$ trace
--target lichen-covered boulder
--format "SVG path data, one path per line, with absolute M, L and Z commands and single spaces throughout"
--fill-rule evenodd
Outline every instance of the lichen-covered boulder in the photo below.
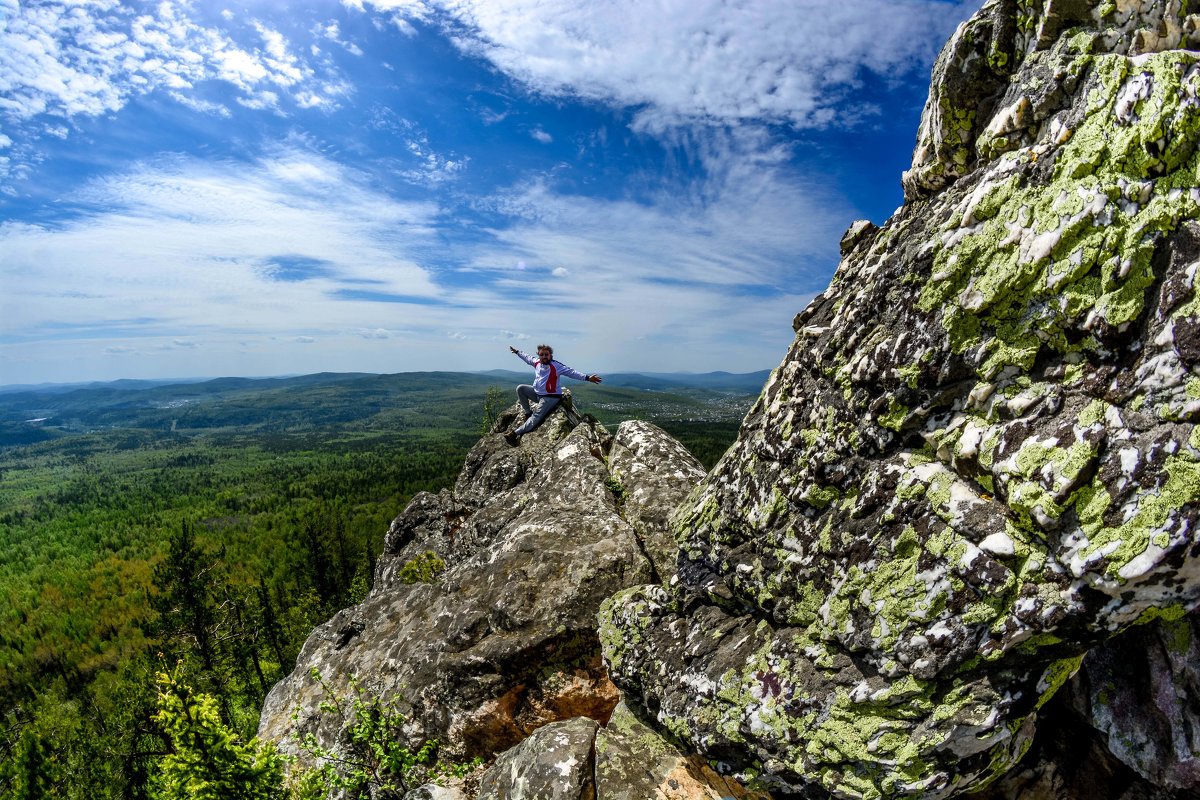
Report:
M 901 178 L 908 200 L 931 196 L 1002 151 L 1033 144 L 1048 132 L 1041 129 L 1073 101 L 1081 72 L 1091 65 L 1077 60 L 1070 50 L 1069 32 L 1090 29 L 1097 47 L 1107 53 L 1136 57 L 1150 53 L 1200 46 L 1200 15 L 1184 13 L 1188 4 L 1179 0 L 1126 0 L 1103 2 L 1088 0 L 989 0 L 977 14 L 960 26 L 943 49 L 933 68 L 930 92 L 922 116 L 911 168 Z M 1061 128 L 1050 133 L 1062 135 Z
M 275 741 L 285 753 L 298 753 L 295 737 L 312 732 L 325 747 L 341 747 L 344 720 L 319 708 L 330 692 L 344 696 L 354 676 L 366 693 L 394 703 L 407 718 L 413 740 L 437 738 L 442 758 L 491 757 L 517 743 L 545 723 L 580 716 L 604 721 L 619 699 L 600 660 L 596 613 L 601 602 L 615 591 L 653 579 L 654 571 L 637 536 L 663 536 L 637 509 L 658 507 L 649 502 L 620 503 L 606 459 L 615 439 L 600 426 L 571 427 L 558 412 L 514 449 L 500 435 L 517 420 L 515 407 L 501 416 L 495 429 L 471 450 L 454 490 L 416 496 L 390 527 L 372 591 L 360 605 L 343 611 L 313 632 L 300 654 L 295 671 L 270 691 L 260 720 L 259 737 Z M 625 487 L 636 498 L 649 476 L 676 475 L 676 446 L 667 434 L 638 425 L 630 437 L 618 430 Z M 695 474 L 691 482 L 656 482 L 662 504 L 679 504 L 701 476 Z M 681 469 L 691 470 L 690 455 Z
M 1200 603 L 1200 302 L 1195 286 L 1200 254 L 1200 54 L 1179 48 L 1195 44 L 1200 18 L 1177 2 L 1010 2 L 989 2 L 943 51 L 909 179 L 910 199 L 884 226 L 851 231 L 833 282 L 795 319 L 796 342 L 744 422 L 738 441 L 674 519 L 681 554 L 675 582 L 624 591 L 602 609 L 602 638 L 613 678 L 676 735 L 728 769 L 815 796 L 941 798 L 982 786 L 1017 763 L 1036 731 L 1038 710 L 1073 673 L 1087 649 L 1147 616 Z M 975 109 L 972 124 L 951 137 L 935 115 L 961 102 Z
M 549 724 L 539 729 L 519 745 L 500 755 L 495 764 L 482 776 L 478 800 L 597 800 L 594 777 L 594 740 L 598 724 L 591 719 L 576 718 Z

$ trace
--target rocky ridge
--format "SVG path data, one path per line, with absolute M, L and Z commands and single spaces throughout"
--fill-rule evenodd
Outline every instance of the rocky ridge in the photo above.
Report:
M 601 601 L 621 588 L 671 576 L 675 546 L 666 534 L 666 516 L 703 477 L 704 469 L 680 444 L 652 424 L 630 420 L 610 435 L 601 425 L 572 427 L 558 412 L 514 449 L 500 435 L 514 425 L 518 412 L 514 405 L 470 452 L 453 490 L 418 494 L 390 526 L 371 592 L 360 605 L 341 612 L 310 635 L 291 675 L 272 688 L 262 714 L 258 735 L 306 764 L 299 738 L 311 734 L 327 749 L 342 750 L 347 720 L 320 708 L 333 695 L 348 696 L 353 679 L 369 695 L 392 704 L 406 717 L 412 742 L 436 738 L 442 760 L 492 759 L 514 746 L 484 778 L 480 797 L 593 797 L 598 781 L 608 797 L 650 797 L 661 783 L 668 798 L 753 797 L 645 727 L 623 706 L 612 720 L 620 698 L 601 661 L 596 618 Z M 429 786 L 414 797 L 461 798 L 457 790 Z
M 681 554 L 676 581 L 623 591 L 604 605 L 601 632 L 611 676 L 668 730 L 727 769 L 803 796 L 944 798 L 985 786 L 1014 767 L 1033 742 L 1041 709 L 1078 669 L 1086 653 L 1119 631 L 1164 615 L 1175 619 L 1200 603 L 1200 432 L 1200 301 L 1194 287 L 1200 260 L 1200 53 L 1200 17 L 1178 2 L 995 1 L 958 29 L 937 62 L 911 170 L 904 175 L 907 202 L 883 227 L 856 223 L 843 240 L 843 257 L 830 287 L 795 319 L 796 342 L 744 422 L 738 441 L 674 519 Z M 1176 785 L 1196 786 L 1190 755 L 1157 776 Z M 1145 739 L 1196 741 L 1161 730 Z M 1091 716 L 1104 729 L 1107 710 Z

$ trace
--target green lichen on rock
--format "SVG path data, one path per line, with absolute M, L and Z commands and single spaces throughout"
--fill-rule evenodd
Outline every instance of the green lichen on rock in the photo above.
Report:
M 1200 300 L 1195 289 L 1200 252 L 1200 55 L 1175 48 L 1185 34 L 1179 5 L 1127 4 L 1106 12 L 1096 3 L 992 2 L 956 33 L 939 60 L 905 189 L 909 202 L 870 238 L 847 249 L 831 286 L 796 317 L 794 346 L 744 423 L 738 440 L 674 522 L 681 558 L 677 581 L 658 595 L 626 600 L 645 620 L 612 614 L 614 680 L 649 697 L 661 721 L 700 749 L 786 789 L 825 791 L 844 798 L 947 797 L 985 785 L 1012 766 L 1029 746 L 1040 708 L 1068 678 L 1089 646 L 1144 616 L 1200 603 L 1193 542 L 1200 527 Z
M 944 245 L 936 248 L 932 277 L 922 290 L 919 307 L 927 311 L 943 309 L 942 320 L 956 353 L 982 344 L 980 373 L 988 378 L 1010 364 L 1028 371 L 1043 346 L 1065 353 L 1072 346 L 1066 332 L 1082 328 L 1092 313 L 1116 329 L 1140 317 L 1154 276 L 1150 264 L 1156 237 L 1199 215 L 1196 143 L 1200 118 L 1198 57 L 1189 54 L 1169 53 L 1152 55 L 1134 67 L 1128 58 L 1112 55 L 1080 57 L 1090 65 L 1086 113 L 1060 148 L 1044 146 L 1005 156 L 994 165 L 957 214 L 957 225 L 946 233 Z M 1021 168 L 1040 156 L 1054 159 L 1049 183 L 1032 182 Z M 1150 196 L 1143 198 L 1143 180 L 1152 181 Z M 1126 198 L 1136 186 L 1138 203 Z
M 1195 453 L 1186 452 L 1168 458 L 1163 468 L 1168 480 L 1154 493 L 1143 495 L 1133 507 L 1125 506 L 1121 524 L 1114 526 L 1107 524 L 1107 504 L 1095 500 L 1104 497 L 1104 487 L 1095 485 L 1086 497 L 1089 503 L 1079 508 L 1080 526 L 1088 535 L 1088 543 L 1079 550 L 1078 556 L 1084 563 L 1103 560 L 1105 577 L 1117 583 L 1139 574 L 1144 564 L 1148 566 L 1171 547 L 1190 540 L 1193 533 L 1182 510 L 1196 503 L 1200 491 L 1200 462 Z

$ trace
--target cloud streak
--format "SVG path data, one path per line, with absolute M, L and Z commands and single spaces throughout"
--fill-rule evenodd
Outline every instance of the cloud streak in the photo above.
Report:
M 439 290 L 409 255 L 429 247 L 436 208 L 428 203 L 399 203 L 367 187 L 358 174 L 311 151 L 287 147 L 251 167 L 231 162 L 167 161 L 131 172 L 95 180 L 79 192 L 78 201 L 93 211 L 55 226 L 8 223 L 0 225 L 0 276 L 6 289 L 4 317 L 9 334 L 54 335 L 46 321 L 69 318 L 79 324 L 103 324 L 118 306 L 125 315 L 144 319 L 143 334 L 180 334 L 176 328 L 229 327 L 244 331 L 272 331 L 305 324 L 313 318 L 309 311 L 331 293 L 352 285 L 435 299 Z
M 697 122 L 718 125 L 754 121 L 782 123 L 799 128 L 820 128 L 857 119 L 865 109 L 844 107 L 846 92 L 858 85 L 865 70 L 883 78 L 925 67 L 955 24 L 980 4 L 977 0 L 861 0 L 852 4 L 809 0 L 742 3 L 725 0 L 669 0 L 653 3 L 628 0 L 601 4 L 562 0 L 521 0 L 500 4 L 479 0 L 357 0 L 351 5 L 421 20 L 440 19 L 448 25 L 459 48 L 488 61 L 535 92 L 553 96 L 570 96 L 621 107 L 639 107 L 636 125 L 652 132 Z

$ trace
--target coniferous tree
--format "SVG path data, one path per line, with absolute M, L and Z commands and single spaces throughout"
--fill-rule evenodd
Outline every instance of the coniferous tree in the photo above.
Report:
M 284 634 L 265 582 L 260 580 L 257 590 L 258 605 L 262 623 L 262 631 L 267 641 L 270 645 L 281 672 L 285 669 L 286 660 L 283 644 Z
M 301 523 L 301 544 L 304 549 L 304 555 L 309 574 L 311 584 L 324 606 L 333 606 L 336 595 L 336 587 L 334 583 L 333 568 L 324 540 L 324 531 L 319 517 L 312 506 L 309 506 L 306 517 Z
M 159 695 L 158 710 L 154 717 L 169 745 L 169 753 L 160 762 L 160 769 L 153 782 L 152 797 L 158 800 L 280 800 L 286 796 L 283 786 L 283 760 L 270 745 L 260 746 L 257 741 L 244 742 L 222 722 L 213 697 L 195 691 L 183 682 L 178 672 L 174 674 L 161 673 L 158 679 Z
M 39 735 L 27 729 L 18 746 L 17 771 L 15 778 L 12 796 L 13 800 L 41 800 L 52 796 L 53 778 L 52 774 L 53 766 L 48 750 Z
M 184 521 L 177 532 L 169 538 L 166 558 L 154 570 L 154 584 L 160 592 L 152 604 L 159 615 L 159 628 L 164 633 L 184 636 L 191 640 L 206 672 L 215 673 L 216 661 L 213 632 L 218 620 L 211 587 L 217 561 L 197 543 L 194 527 L 190 521 Z

